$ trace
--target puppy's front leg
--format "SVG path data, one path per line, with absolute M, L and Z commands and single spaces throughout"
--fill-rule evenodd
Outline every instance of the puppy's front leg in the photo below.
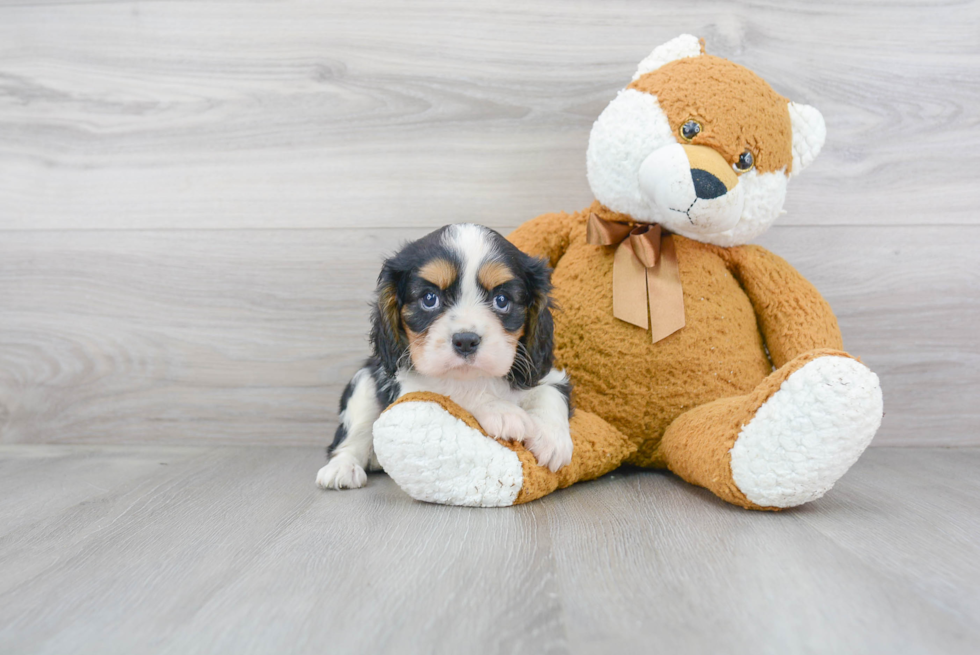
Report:
M 364 367 L 356 373 L 346 388 L 341 400 L 340 423 L 333 443 L 328 450 L 329 462 L 319 470 L 316 479 L 317 485 L 325 489 L 361 488 L 368 482 L 365 470 L 373 459 L 373 424 L 381 414 L 382 408 L 377 398 L 376 384 L 369 367 Z
M 494 437 L 510 441 L 522 441 L 536 430 L 533 420 L 523 408 L 513 403 L 495 398 L 485 398 L 470 410 L 472 414 L 488 434 Z
M 535 456 L 539 464 L 555 472 L 572 461 L 573 447 L 569 429 L 570 408 L 570 385 L 567 377 L 563 371 L 552 370 L 541 381 L 539 385 L 528 391 L 522 403 L 533 421 L 535 430 L 524 439 L 524 444 Z

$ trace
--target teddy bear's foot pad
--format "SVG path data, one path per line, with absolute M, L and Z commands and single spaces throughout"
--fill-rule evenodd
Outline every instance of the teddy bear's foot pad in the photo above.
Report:
M 383 468 L 403 490 L 416 500 L 441 504 L 486 507 L 513 506 L 523 484 L 522 464 L 517 454 L 449 413 L 438 402 L 414 401 L 396 404 L 383 413 L 374 426 L 374 449 Z
M 847 357 L 827 356 L 809 362 L 789 376 L 775 393 L 759 408 L 750 422 L 743 427 L 731 451 L 731 469 L 734 482 L 748 499 L 759 506 L 784 508 L 796 506 L 820 498 L 854 463 L 869 444 L 880 424 L 882 416 L 882 396 L 877 376 L 861 363 Z

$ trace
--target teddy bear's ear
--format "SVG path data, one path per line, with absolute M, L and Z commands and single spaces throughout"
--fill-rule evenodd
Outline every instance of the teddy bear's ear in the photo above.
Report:
M 700 56 L 703 52 L 701 41 L 696 36 L 685 34 L 655 48 L 652 53 L 639 63 L 637 70 L 633 77 L 634 81 L 643 75 L 659 68 L 669 62 L 684 58 Z
M 826 125 L 823 117 L 817 109 L 808 105 L 789 102 L 788 106 L 792 127 L 792 151 L 793 155 L 791 176 L 797 175 L 815 159 L 823 147 L 826 136 Z

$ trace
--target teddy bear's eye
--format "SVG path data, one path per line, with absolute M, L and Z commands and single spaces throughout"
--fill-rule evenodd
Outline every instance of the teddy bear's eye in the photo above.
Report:
M 684 140 L 689 142 L 699 134 L 702 130 L 702 126 L 697 121 L 689 120 L 680 127 L 680 135 Z
M 732 166 L 737 172 L 742 173 L 749 171 L 754 167 L 754 156 L 747 148 L 739 157 L 738 161 Z

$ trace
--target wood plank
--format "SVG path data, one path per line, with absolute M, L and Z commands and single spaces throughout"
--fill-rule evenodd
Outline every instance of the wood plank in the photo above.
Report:
M 323 443 L 334 426 L 339 392 L 367 353 L 367 306 L 383 253 L 414 232 L 189 232 L 10 233 L 1 246 L 0 276 L 5 309 L 0 350 L 4 442 L 162 442 L 177 436 L 184 443 Z
M 473 643 L 472 624 L 456 624 L 451 617 L 462 614 L 477 619 L 486 638 L 537 650 L 554 642 L 558 618 L 554 600 L 533 611 L 524 604 L 500 603 L 500 597 L 516 600 L 529 591 L 547 597 L 553 584 L 544 555 L 533 508 L 499 516 L 492 529 L 483 513 L 415 504 L 384 475 L 375 475 L 365 493 L 327 493 L 312 484 L 321 451 L 308 448 L 201 449 L 198 457 L 167 468 L 139 484 L 121 484 L 92 508 L 84 504 L 21 530 L 16 549 L 5 548 L 10 539 L 0 540 L 0 640 L 6 647 L 40 653 L 83 652 L 105 647 L 108 635 L 114 652 L 231 652 L 319 651 L 325 642 L 338 652 L 373 652 L 386 635 L 368 627 L 383 623 L 418 641 L 436 631 L 449 640 Z M 419 604 L 411 601 L 418 587 L 438 590 Z M 457 563 L 453 574 L 443 570 L 447 562 Z M 247 589 L 257 579 L 263 590 Z
M 10 653 L 250 653 L 269 652 L 476 653 L 879 652 L 967 654 L 980 649 L 980 552 L 980 511 L 960 486 L 978 464 L 979 449 L 873 449 L 821 500 L 796 510 L 758 514 L 730 506 L 666 473 L 631 469 L 571 488 L 525 506 L 498 510 L 440 507 L 413 502 L 382 474 L 372 475 L 365 490 L 327 493 L 313 487 L 317 449 L 261 447 L 242 448 L 68 447 L 7 446 L 0 449 L 0 464 L 48 462 L 51 474 L 38 476 L 61 493 L 62 508 L 50 513 L 28 487 L 3 488 L 20 502 L 0 507 L 0 524 L 26 514 L 22 527 L 0 538 L 0 641 Z M 53 475 L 72 456 L 107 490 L 96 502 L 77 497 Z M 156 465 L 133 479 L 114 474 L 119 469 L 143 470 L 142 462 Z
M 282 231 L 56 232 L 9 232 L 0 243 L 0 295 L 4 308 L 0 339 L 0 443 L 324 444 L 335 426 L 337 397 L 346 381 L 367 353 L 368 303 L 381 258 L 404 240 L 422 235 L 423 230 L 286 230 Z M 980 396 L 980 355 L 974 333 L 980 318 L 980 273 L 972 263 L 980 245 L 980 229 L 968 226 L 950 227 L 774 228 L 761 242 L 796 265 L 827 297 L 838 314 L 849 350 L 864 359 L 882 378 L 887 414 L 876 445 L 980 444 L 980 411 L 970 399 Z
M 737 653 L 876 652 L 969 653 L 980 632 L 976 614 L 971 614 L 980 572 L 975 563 L 976 545 L 964 555 L 959 544 L 952 548 L 934 532 L 925 532 L 922 540 L 948 555 L 948 568 L 956 572 L 953 583 L 936 596 L 922 590 L 929 573 L 914 565 L 897 575 L 854 554 L 854 542 L 860 542 L 864 553 L 909 559 L 919 548 L 907 549 L 906 532 L 930 523 L 925 505 L 943 504 L 948 485 L 934 478 L 923 503 L 907 511 L 911 526 L 887 510 L 858 512 L 853 508 L 881 501 L 883 481 L 898 495 L 881 504 L 913 503 L 913 490 L 897 491 L 922 449 L 871 449 L 825 498 L 801 509 L 771 514 L 752 514 L 724 503 L 704 490 L 686 485 L 667 473 L 627 470 L 544 499 L 556 512 L 551 522 L 552 541 L 563 546 L 554 553 L 570 640 L 584 652 L 609 652 L 608 644 L 617 643 L 617 652 L 726 652 Z M 973 506 L 946 513 L 957 521 L 968 520 L 966 531 L 976 531 L 977 508 Z M 861 520 L 866 529 L 844 548 L 835 538 Z M 832 536 L 814 529 L 810 521 L 837 528 Z M 868 466 L 890 454 L 889 467 Z M 946 450 L 940 456 L 947 465 L 957 455 Z M 955 467 L 945 466 L 946 481 L 953 479 Z
M 0 641 L 13 652 L 78 652 L 78 643 L 88 643 L 90 653 L 111 643 L 111 652 L 142 652 L 168 632 L 154 633 L 150 625 L 177 626 L 195 611 L 194 603 L 201 603 L 267 546 L 266 539 L 305 511 L 315 489 L 309 476 L 321 460 L 316 450 L 279 448 L 243 451 L 200 449 L 197 457 L 172 461 L 165 450 L 153 454 L 170 464 L 166 467 L 157 466 L 153 474 L 113 487 L 96 502 L 83 502 L 61 513 L 25 526 L 0 539 L 0 572 Z M 113 462 L 113 452 L 100 459 Z
M 315 497 L 309 511 L 285 529 L 238 579 L 218 592 L 178 630 L 163 652 L 179 655 L 183 653 L 328 651 L 342 653 L 470 653 L 570 653 L 574 648 L 565 637 L 567 631 L 558 580 L 555 576 L 546 507 L 535 504 L 501 512 L 426 505 L 412 501 L 384 475 L 373 475 L 366 495 L 312 491 Z
M 591 123 L 653 47 L 685 31 L 706 37 L 709 50 L 758 70 L 782 94 L 817 106 L 826 114 L 830 136 L 824 154 L 791 189 L 785 225 L 978 224 L 974 185 L 980 164 L 980 6 L 976 1 L 943 4 L 858 2 L 821 4 L 798 0 L 766 6 L 709 1 L 576 3 L 499 0 L 490 3 L 355 1 L 320 3 L 250 2 L 237 7 L 232 17 L 223 1 L 176 2 L 16 3 L 0 9 L 0 229 L 219 228 L 421 226 L 467 220 L 508 227 L 545 211 L 577 209 L 591 198 L 584 177 L 585 148 Z
M 858 356 L 880 376 L 885 400 L 885 415 L 876 445 L 977 445 L 980 441 L 980 415 L 970 399 L 980 397 L 980 344 L 976 338 L 980 317 L 980 270 L 975 262 L 980 242 L 980 231 L 975 227 L 955 227 L 901 227 L 868 229 L 814 228 L 772 229 L 758 241 L 796 266 L 827 298 L 838 317 L 847 350 Z
M 82 503 L 100 503 L 112 490 L 152 476 L 166 467 L 200 453 L 200 447 L 161 447 L 105 446 L 94 448 L 86 446 L 40 445 L 27 449 L 17 445 L 0 444 L 0 516 L 5 517 L 0 526 L 0 539 L 24 526 L 61 513 Z M 12 537 L 3 543 L 7 549 L 16 539 Z
M 980 559 L 980 542 L 975 538 L 980 531 L 980 512 L 976 507 L 980 486 L 975 473 L 980 465 L 980 451 L 973 449 L 940 450 L 922 449 L 884 449 L 859 463 L 846 477 L 846 488 L 851 494 L 829 494 L 819 508 L 806 506 L 797 513 L 799 518 L 859 558 L 867 566 L 894 580 L 900 580 L 914 588 L 934 606 L 956 615 L 961 622 L 976 625 L 980 616 Z M 892 532 L 881 523 L 868 517 L 887 516 L 902 526 L 900 535 Z M 936 557 L 938 544 L 944 555 Z

